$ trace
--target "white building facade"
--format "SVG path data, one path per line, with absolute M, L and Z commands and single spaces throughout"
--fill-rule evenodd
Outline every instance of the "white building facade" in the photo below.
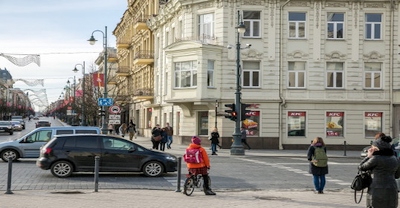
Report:
M 296 149 L 308 146 L 313 138 L 319 136 L 323 137 L 328 145 L 340 149 L 346 143 L 350 149 L 368 145 L 378 131 L 397 137 L 399 133 L 399 111 L 400 95 L 398 50 L 399 40 L 399 14 L 398 1 L 324 1 L 212 0 L 173 0 L 161 5 L 158 15 L 154 15 L 147 23 L 154 35 L 155 46 L 154 65 L 154 96 L 152 112 L 152 123 L 159 123 L 163 126 L 168 121 L 175 129 L 175 139 L 186 143 L 193 134 L 208 137 L 212 128 L 217 126 L 222 137 L 222 146 L 230 147 L 234 123 L 223 116 L 226 104 L 234 103 L 236 80 L 236 54 L 238 15 L 246 26 L 246 33 L 240 37 L 241 49 L 240 72 L 242 103 L 251 104 L 251 117 L 243 122 L 243 126 L 248 129 L 248 143 L 255 148 L 272 149 Z M 248 43 L 251 47 L 245 48 Z

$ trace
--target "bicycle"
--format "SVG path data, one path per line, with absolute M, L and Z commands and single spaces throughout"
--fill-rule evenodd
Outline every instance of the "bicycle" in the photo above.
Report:
M 189 196 L 193 193 L 195 188 L 202 188 L 204 183 L 203 176 L 200 174 L 195 175 L 195 174 L 190 173 L 186 175 L 187 179 L 185 180 L 183 193 L 188 196 Z M 209 183 L 209 186 L 211 186 L 211 180 L 209 176 L 207 175 Z

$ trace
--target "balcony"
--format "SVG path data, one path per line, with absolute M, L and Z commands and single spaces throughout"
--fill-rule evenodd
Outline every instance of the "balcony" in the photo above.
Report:
M 128 95 L 118 95 L 115 97 L 115 101 L 118 102 L 123 102 L 128 101 L 129 97 Z
M 134 28 L 136 31 L 141 30 L 147 30 L 149 29 L 147 25 L 147 21 L 150 17 L 150 15 L 143 15 L 145 16 L 141 16 L 136 19 L 134 26 Z
M 140 89 L 136 89 L 133 94 L 133 98 L 134 102 L 136 99 L 136 101 L 140 100 L 144 101 L 142 100 L 149 100 L 153 99 L 154 93 L 153 94 L 153 89 L 149 88 L 144 88 Z
M 117 54 L 113 53 L 109 53 L 108 56 L 108 62 L 112 63 L 116 63 L 118 59 L 117 56 Z
M 115 72 L 117 75 L 118 76 L 129 76 L 129 67 L 127 66 L 119 66 Z
M 148 65 L 154 63 L 154 51 L 152 50 L 143 50 L 136 52 L 134 56 L 134 65 L 139 64 L 144 65 Z
M 108 84 L 111 85 L 116 85 L 117 83 L 117 76 L 113 75 L 115 76 L 110 77 L 108 80 Z
M 116 45 L 117 48 L 120 49 L 128 49 L 130 45 L 129 41 L 127 40 L 117 40 Z
M 219 45 L 218 44 L 218 38 L 215 36 L 208 35 L 204 34 L 202 34 L 198 36 L 192 36 L 180 37 L 176 37 L 173 41 L 174 43 L 178 42 L 187 41 L 194 41 L 199 42 L 203 44 Z

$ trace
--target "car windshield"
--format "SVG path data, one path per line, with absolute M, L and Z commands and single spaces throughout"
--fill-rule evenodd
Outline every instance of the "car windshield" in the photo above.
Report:
M 10 125 L 10 122 L 4 121 L 6 122 L 1 122 L 0 120 L 0 125 Z
M 20 124 L 20 122 L 18 121 L 12 121 L 13 124 Z

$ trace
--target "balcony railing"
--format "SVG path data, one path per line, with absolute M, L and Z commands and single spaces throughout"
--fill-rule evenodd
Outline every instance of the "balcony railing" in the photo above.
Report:
M 128 76 L 129 74 L 129 66 L 119 66 L 115 72 L 117 75 L 124 76 Z
M 209 35 L 204 34 L 197 36 L 179 37 L 175 37 L 174 42 L 191 41 L 199 41 L 203 43 L 204 44 L 218 44 L 218 40 L 216 36 Z
M 143 88 L 141 89 L 136 89 L 133 94 L 133 96 L 152 96 L 154 95 L 153 90 L 154 89 L 148 88 Z
M 154 57 L 154 51 L 152 50 L 141 50 L 137 52 L 136 52 L 134 56 L 134 59 L 153 59 Z

